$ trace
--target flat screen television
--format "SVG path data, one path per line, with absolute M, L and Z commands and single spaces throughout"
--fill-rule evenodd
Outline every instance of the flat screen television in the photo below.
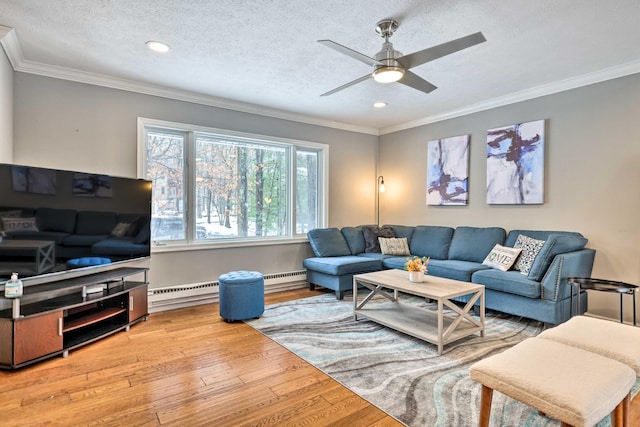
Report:
M 95 174 L 84 172 L 41 168 L 21 165 L 0 164 L 0 280 L 3 284 L 13 272 L 18 272 L 20 278 L 60 275 L 75 269 L 110 268 L 114 265 L 150 257 L 151 181 Z

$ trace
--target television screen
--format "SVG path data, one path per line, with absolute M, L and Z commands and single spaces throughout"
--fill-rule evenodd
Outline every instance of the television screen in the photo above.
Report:
M 150 233 L 151 181 L 75 171 L 49 169 L 18 165 L 0 164 L 0 282 L 8 280 L 12 272 L 17 272 L 21 278 L 65 271 L 81 267 L 106 265 L 150 256 Z

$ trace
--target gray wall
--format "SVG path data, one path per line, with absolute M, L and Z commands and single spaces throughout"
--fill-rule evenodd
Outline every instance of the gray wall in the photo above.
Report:
M 76 170 L 136 178 L 136 156 L 137 118 L 142 117 L 329 144 L 329 222 L 331 226 L 339 226 L 373 222 L 378 137 L 239 112 L 28 74 L 17 72 L 14 77 L 14 163 L 34 166 Z M 156 252 L 152 254 L 150 275 L 151 287 L 204 282 L 214 280 L 221 274 L 233 269 L 255 269 L 267 274 L 302 269 L 302 260 L 312 254 L 307 242 L 280 245 L 256 246 L 236 248 Z
M 13 159 L 13 70 L 3 49 L 0 46 L 0 163 L 10 163 Z
M 380 201 L 382 222 L 410 224 L 501 226 L 507 229 L 519 228 L 577 230 L 589 238 L 589 246 L 597 250 L 594 276 L 640 284 L 640 247 L 636 243 L 640 237 L 636 223 L 640 213 L 639 183 L 640 136 L 640 74 L 387 135 L 378 137 L 288 121 L 21 73 L 13 73 L 14 104 L 13 157 L 15 163 L 136 177 L 136 118 L 144 117 L 330 144 L 329 220 L 331 227 L 375 222 L 375 184 L 378 173 L 385 176 L 386 190 Z M 490 206 L 485 203 L 486 162 L 486 129 L 537 119 L 547 119 L 545 204 L 537 206 Z M 150 279 L 153 287 L 208 281 L 229 270 L 249 267 L 268 273 L 298 270 L 305 257 L 311 254 L 308 243 L 293 243 L 285 245 L 163 252 L 152 254 Z M 470 202 L 466 207 L 434 207 L 425 205 L 426 145 L 427 140 L 471 133 Z M 616 317 L 617 301 L 614 295 L 600 296 L 590 299 L 593 313 Z M 0 75 L 0 84 L 7 85 L 10 77 Z M 0 112 L 0 121 L 7 120 L 8 114 Z
M 437 123 L 382 136 L 380 140 L 380 171 L 385 176 L 386 191 L 381 198 L 381 218 L 384 223 L 445 225 L 500 226 L 508 230 L 517 228 L 579 231 L 589 239 L 588 246 L 597 250 L 593 276 L 640 284 L 640 226 L 640 119 L 640 74 L 630 76 Z M 546 118 L 545 171 L 545 200 L 543 205 L 503 206 L 486 205 L 486 130 L 506 125 Z M 464 134 L 471 134 L 469 205 L 462 207 L 426 206 L 427 141 L 439 138 Z M 614 295 L 594 295 L 590 297 L 590 312 L 616 318 L 619 299 Z

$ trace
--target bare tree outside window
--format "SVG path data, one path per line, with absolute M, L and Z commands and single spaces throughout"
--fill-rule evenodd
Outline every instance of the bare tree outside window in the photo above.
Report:
M 318 177 L 319 171 L 319 151 L 283 144 L 269 143 L 190 131 L 178 132 L 156 128 L 146 128 L 146 176 L 154 182 L 152 221 L 153 239 L 157 241 L 237 239 L 284 238 L 297 234 L 305 234 L 308 230 L 318 227 L 319 195 Z M 294 195 L 294 206 L 289 206 L 290 194 Z M 289 224 L 295 216 L 295 224 Z

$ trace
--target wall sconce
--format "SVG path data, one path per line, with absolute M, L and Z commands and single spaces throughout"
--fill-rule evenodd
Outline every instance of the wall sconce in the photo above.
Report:
M 377 210 L 376 217 L 378 225 L 379 227 L 380 223 L 380 193 L 382 193 L 385 191 L 384 180 L 383 176 L 379 176 L 377 180 L 378 186 L 378 191 L 376 201 L 377 199 Z

